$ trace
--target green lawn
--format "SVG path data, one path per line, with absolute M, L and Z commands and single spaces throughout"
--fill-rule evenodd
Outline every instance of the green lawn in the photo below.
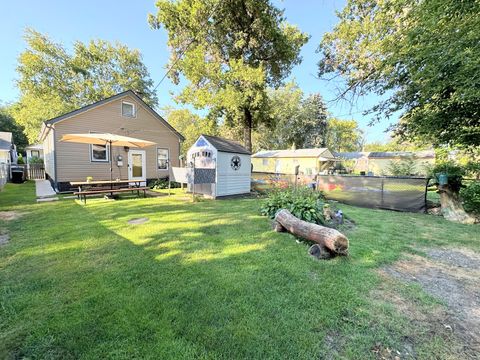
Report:
M 306 255 L 307 245 L 297 243 L 291 235 L 271 231 L 269 220 L 259 215 L 259 200 L 242 199 L 190 202 L 177 190 L 176 196 L 112 201 L 92 199 L 84 206 L 71 199 L 50 203 L 35 203 L 33 183 L 20 185 L 8 184 L 0 196 L 0 211 L 17 211 L 23 215 L 17 220 L 0 221 L 0 228 L 9 230 L 10 242 L 0 247 L 0 358 L 60 359 L 147 358 L 157 359 L 190 358 L 282 358 L 286 359 L 343 358 L 361 359 L 376 358 L 375 348 L 402 349 L 406 338 L 414 340 L 416 357 L 425 359 L 454 357 L 457 344 L 454 338 L 435 333 L 414 323 L 385 299 L 375 298 L 376 290 L 381 287 L 404 294 L 424 312 L 439 304 L 415 286 L 398 283 L 386 284 L 375 270 L 419 246 L 439 246 L 458 245 L 479 250 L 478 227 L 453 224 L 432 216 L 342 206 L 345 213 L 357 222 L 358 227 L 348 233 L 351 249 L 349 258 L 339 258 L 329 261 L 316 261 Z M 128 225 L 127 220 L 147 216 L 150 221 L 141 225 Z

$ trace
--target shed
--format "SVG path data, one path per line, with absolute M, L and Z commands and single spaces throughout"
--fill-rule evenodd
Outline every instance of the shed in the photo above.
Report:
M 214 169 L 214 182 L 210 183 L 195 179 L 194 181 L 195 185 L 189 183 L 189 189 L 193 190 L 192 185 L 196 193 L 200 193 L 214 198 L 218 197 L 250 193 L 251 181 L 251 153 L 236 141 L 230 140 L 215 136 L 201 135 L 187 153 L 187 165 L 197 170 L 202 169 Z M 195 177 L 199 177 L 200 172 L 195 171 Z M 204 176 L 208 177 L 207 172 Z

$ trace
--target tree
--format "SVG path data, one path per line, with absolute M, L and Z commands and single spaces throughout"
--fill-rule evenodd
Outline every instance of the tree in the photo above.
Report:
M 168 122 L 179 132 L 185 137 L 185 141 L 182 143 L 181 152 L 184 156 L 190 147 L 191 147 L 201 134 L 212 135 L 218 135 L 218 127 L 216 121 L 210 118 L 203 118 L 198 115 L 193 113 L 187 109 L 177 109 L 167 108 L 166 111 L 166 117 Z
M 313 94 L 303 101 L 303 108 L 305 123 L 308 124 L 305 133 L 305 138 L 303 147 L 307 148 L 322 147 L 326 147 L 327 141 L 328 121 L 327 123 L 328 113 L 326 105 L 320 94 Z
M 358 123 L 354 120 L 343 120 L 332 118 L 328 120 L 326 144 L 329 150 L 336 152 L 349 152 L 360 151 L 362 147 L 362 141 L 363 133 L 358 127 Z
M 28 145 L 28 141 L 25 135 L 21 126 L 17 124 L 11 114 L 11 109 L 6 106 L 0 106 L 0 131 L 5 132 L 11 132 L 13 139 L 14 143 L 17 147 L 17 151 L 20 153 L 24 151 L 25 147 Z
M 473 0 L 409 0 L 387 1 L 350 0 L 339 14 L 339 22 L 331 33 L 326 33 L 320 45 L 321 59 L 319 65 L 319 74 L 337 73 L 346 80 L 346 87 L 340 95 L 364 95 L 372 92 L 382 96 L 385 100 L 377 104 L 372 110 L 378 116 L 389 116 L 398 111 L 402 113 L 396 128 L 397 134 L 414 141 L 419 139 L 437 145 L 451 145 L 463 147 L 478 147 L 480 143 L 480 78 L 477 73 L 480 66 L 480 16 L 480 2 Z
M 258 128 L 254 133 L 253 137 L 256 143 L 255 150 L 266 149 L 283 149 L 293 147 L 302 148 L 321 147 L 325 145 L 326 141 L 327 120 L 328 114 L 325 104 L 320 94 L 311 94 L 306 99 L 303 92 L 295 82 L 289 82 L 284 86 L 277 89 L 270 89 L 268 93 L 271 110 L 271 115 L 273 120 L 271 124 L 260 124 Z
M 46 36 L 31 29 L 27 29 L 25 36 L 28 48 L 20 55 L 17 70 L 19 77 L 17 84 L 20 91 L 20 98 L 18 103 L 14 106 L 13 115 L 18 123 L 24 127 L 28 139 L 32 142 L 36 141 L 41 122 L 61 114 L 108 97 L 125 90 L 131 89 L 150 105 L 157 105 L 156 95 L 152 89 L 153 83 L 144 64 L 138 50 L 132 50 L 124 45 L 118 43 L 114 45 L 102 40 L 96 40 L 86 44 L 78 41 L 74 43 L 73 54 L 69 54 L 62 45 L 54 42 Z
M 308 41 L 308 36 L 286 22 L 282 11 L 276 7 L 268 0 L 159 0 L 156 4 L 158 11 L 156 16 L 150 15 L 149 22 L 153 28 L 164 27 L 168 34 L 168 44 L 171 50 L 170 68 L 174 69 L 169 74 L 175 83 L 179 83 L 181 74 L 189 82 L 178 97 L 179 101 L 191 104 L 197 108 L 209 108 L 211 116 L 218 116 L 227 126 L 243 128 L 244 145 L 250 150 L 252 149 L 251 132 L 258 124 L 270 122 L 267 92 L 267 86 L 277 87 L 290 72 L 293 66 L 300 63 L 299 49 Z

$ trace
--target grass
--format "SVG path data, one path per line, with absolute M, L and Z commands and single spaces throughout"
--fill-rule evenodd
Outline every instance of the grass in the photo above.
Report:
M 351 257 L 317 262 L 306 255 L 307 246 L 286 233 L 273 233 L 267 219 L 259 215 L 259 202 L 255 199 L 240 199 L 192 202 L 177 189 L 172 197 L 112 200 L 92 199 L 84 206 L 71 199 L 50 203 L 34 203 L 34 184 L 8 184 L 0 196 L 0 211 L 17 211 L 23 215 L 17 220 L 0 222 L 0 227 L 9 230 L 10 242 L 0 248 L 0 358 L 96 359 L 101 358 L 154 358 L 158 359 L 225 358 L 305 358 L 375 358 L 377 348 L 402 349 L 405 338 L 415 338 L 416 356 L 425 359 L 454 357 L 455 339 L 430 333 L 381 299 L 372 299 L 372 293 L 384 284 L 375 270 L 420 246 L 441 246 L 458 245 L 479 250 L 478 227 L 454 224 L 432 216 L 341 206 L 345 213 L 359 224 L 347 234 L 351 245 Z M 419 307 L 430 308 L 435 301 L 415 287 L 395 283 L 399 291 L 413 298 Z M 128 225 L 127 220 L 146 216 L 150 221 L 141 225 Z

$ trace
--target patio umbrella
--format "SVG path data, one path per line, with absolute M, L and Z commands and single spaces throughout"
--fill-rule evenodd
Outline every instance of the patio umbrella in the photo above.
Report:
M 110 181 L 112 181 L 112 155 L 111 146 L 118 146 L 135 147 L 142 148 L 150 146 L 157 144 L 150 141 L 119 135 L 108 133 L 81 133 L 79 134 L 65 134 L 60 141 L 70 142 L 91 144 L 98 145 L 110 145 L 109 158 L 110 156 Z

